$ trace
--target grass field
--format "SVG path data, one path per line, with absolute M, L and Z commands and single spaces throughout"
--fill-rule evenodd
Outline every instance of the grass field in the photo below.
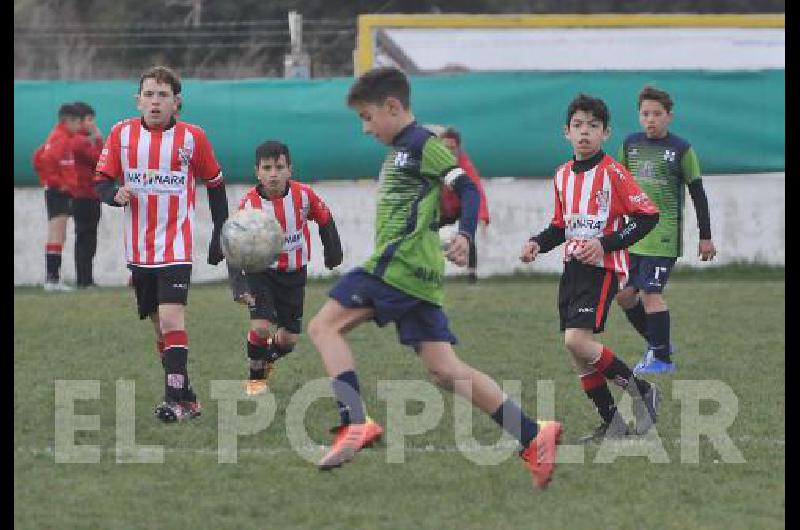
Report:
M 475 528 L 587 528 L 784 528 L 785 496 L 784 270 L 742 270 L 724 273 L 677 273 L 668 289 L 678 373 L 651 377 L 665 390 L 658 430 L 670 463 L 651 463 L 643 456 L 621 456 L 612 464 L 594 462 L 598 447 L 586 449 L 584 463 L 561 463 L 548 491 L 532 492 L 529 476 L 515 455 L 498 465 L 476 465 L 455 449 L 452 397 L 446 394 L 443 420 L 434 429 L 405 439 L 408 450 L 404 464 L 388 463 L 385 444 L 361 452 L 349 466 L 323 474 L 292 450 L 285 430 L 285 408 L 292 394 L 308 380 L 325 376 L 322 364 L 305 335 L 292 355 L 280 363 L 271 384 L 278 406 L 274 421 L 261 433 L 240 437 L 237 464 L 218 464 L 217 402 L 209 396 L 211 380 L 242 379 L 246 373 L 243 348 L 246 311 L 231 301 L 224 285 L 193 285 L 187 319 L 190 342 L 190 375 L 206 410 L 201 418 L 187 424 L 163 425 L 154 420 L 151 410 L 162 394 L 162 371 L 154 352 L 151 325 L 136 320 L 131 290 L 106 287 L 88 292 L 47 295 L 34 287 L 15 289 L 14 341 L 15 523 L 16 528 L 147 528 L 151 529 L 258 528 Z M 536 411 L 536 380 L 554 381 L 556 415 L 565 425 L 564 441 L 570 444 L 598 421 L 572 370 L 558 330 L 556 309 L 557 277 L 480 281 L 475 287 L 456 280 L 448 284 L 446 306 L 462 357 L 499 380 L 521 380 L 524 407 Z M 707 438 L 700 438 L 700 463 L 681 463 L 681 401 L 672 398 L 673 380 L 719 380 L 730 386 L 738 397 L 739 414 L 728 432 L 746 463 L 725 463 Z M 351 333 L 366 404 L 372 416 L 383 423 L 388 409 L 375 393 L 378 379 L 427 379 L 412 352 L 396 344 L 394 327 L 380 329 L 370 323 Z M 55 463 L 55 384 L 56 380 L 100 380 L 100 399 L 76 402 L 75 413 L 100 415 L 100 430 L 76 432 L 75 443 L 99 445 L 103 450 L 99 464 Z M 127 464 L 115 462 L 115 381 L 132 379 L 136 384 L 136 443 L 165 447 L 163 464 Z M 643 346 L 617 307 L 611 313 L 603 340 L 632 365 Z M 323 399 L 310 406 L 305 421 L 309 435 L 320 445 L 330 439 L 326 431 L 339 419 L 332 401 Z M 323 303 L 329 283 L 315 280 L 307 289 L 306 322 Z M 474 413 L 474 436 L 486 445 L 498 439 L 498 431 L 490 418 Z M 713 414 L 717 405 L 703 402 L 702 414 Z M 253 403 L 241 403 L 240 415 L 255 410 Z M 408 403 L 408 414 L 420 413 L 420 403 Z

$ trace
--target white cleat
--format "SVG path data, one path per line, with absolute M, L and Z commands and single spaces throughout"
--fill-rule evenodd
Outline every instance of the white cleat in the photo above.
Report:
M 47 292 L 70 292 L 74 290 L 71 286 L 67 285 L 60 281 L 56 282 L 50 281 L 46 281 L 44 284 L 44 290 Z

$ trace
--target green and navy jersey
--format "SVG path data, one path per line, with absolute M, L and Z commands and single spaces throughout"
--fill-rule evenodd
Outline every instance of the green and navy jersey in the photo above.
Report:
M 455 157 L 437 137 L 413 121 L 396 136 L 384 161 L 379 175 L 376 226 L 375 249 L 364 265 L 365 270 L 379 277 L 388 284 L 415 297 L 441 306 L 443 299 L 444 258 L 438 233 L 440 202 L 440 183 L 448 173 L 457 167 Z
M 649 139 L 643 131 L 628 136 L 621 147 L 618 158 L 626 166 L 641 188 L 655 204 L 659 211 L 659 222 L 649 234 L 629 248 L 630 253 L 651 256 L 677 257 L 682 255 L 683 211 L 686 185 L 702 177 L 697 156 L 690 144 L 685 140 L 671 133 L 660 139 Z

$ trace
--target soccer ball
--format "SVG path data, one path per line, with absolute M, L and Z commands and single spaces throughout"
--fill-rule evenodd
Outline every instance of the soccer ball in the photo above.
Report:
M 220 239 L 220 247 L 228 262 L 231 266 L 239 268 L 247 272 L 262 272 L 275 262 L 283 249 L 285 237 L 284 232 L 276 219 L 260 209 L 247 208 L 238 211 L 229 217 L 222 227 Z

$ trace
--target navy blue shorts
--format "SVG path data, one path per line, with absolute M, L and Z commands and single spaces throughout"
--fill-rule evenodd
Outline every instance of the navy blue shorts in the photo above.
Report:
M 661 293 L 665 287 L 670 273 L 676 262 L 677 258 L 672 257 L 647 256 L 630 253 L 629 281 L 628 285 L 649 294 L 656 293 Z
M 361 267 L 353 269 L 343 276 L 331 290 L 328 295 L 347 308 L 373 307 L 375 311 L 373 319 L 380 328 L 391 322 L 395 323 L 400 343 L 416 348 L 420 342 L 442 342 L 457 343 L 457 337 L 449 330 L 448 320 L 441 307 L 426 301 L 413 297 L 386 283 L 378 277 L 367 272 Z

